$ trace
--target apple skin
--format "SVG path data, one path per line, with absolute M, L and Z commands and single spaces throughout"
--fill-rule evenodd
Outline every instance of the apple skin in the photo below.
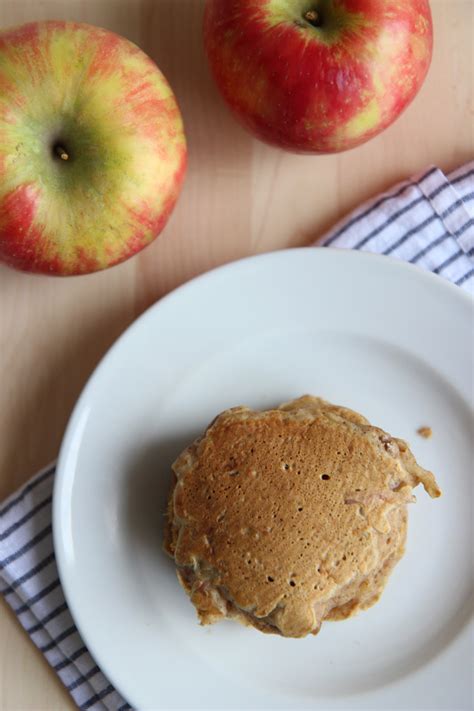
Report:
M 428 0 L 207 0 L 204 19 L 204 42 L 211 69 L 222 96 L 241 123 L 263 141 L 294 152 L 313 153 L 332 153 L 352 148 L 370 139 L 391 124 L 412 100 L 423 83 L 431 61 L 433 38 L 432 19 Z M 306 18 L 309 11 L 316 15 L 315 26 Z
M 48 21 L 28 24 L 0 32 L 0 259 L 19 270 L 56 275 L 84 274 L 107 268 L 125 260 L 149 244 L 162 230 L 176 202 L 185 173 L 187 150 L 181 115 L 171 88 L 153 61 L 130 41 L 104 29 L 74 22 Z

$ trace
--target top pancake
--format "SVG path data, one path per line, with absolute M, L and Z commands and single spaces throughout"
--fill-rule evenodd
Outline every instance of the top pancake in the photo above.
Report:
M 411 488 L 421 482 L 432 497 L 440 494 L 433 475 L 418 466 L 406 443 L 369 424 L 361 415 L 345 408 L 334 406 L 318 398 L 305 396 L 274 410 L 256 412 L 244 407 L 233 408 L 216 417 L 202 438 L 186 449 L 173 466 L 178 480 L 170 504 L 170 535 L 168 547 L 179 567 L 191 569 L 197 579 L 210 581 L 233 605 L 257 618 L 269 618 L 285 635 L 300 636 L 315 628 L 315 610 L 322 609 L 343 590 L 354 587 L 354 581 L 366 582 L 399 558 L 403 547 L 405 520 L 399 513 L 412 498 Z

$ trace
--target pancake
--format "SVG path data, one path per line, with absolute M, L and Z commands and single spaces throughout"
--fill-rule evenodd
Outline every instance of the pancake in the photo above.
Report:
M 411 490 L 421 482 L 431 498 L 441 495 L 433 474 L 419 466 L 406 443 L 373 426 L 360 414 L 312 396 L 305 396 L 274 409 L 260 412 L 239 406 L 221 413 L 208 427 L 205 433 L 185 450 L 173 464 L 174 482 L 169 500 L 164 547 L 175 560 L 179 580 L 195 606 L 202 625 L 230 617 L 265 632 L 294 638 L 317 633 L 324 620 L 342 620 L 377 602 L 394 567 L 403 555 L 407 528 L 407 504 L 415 500 Z

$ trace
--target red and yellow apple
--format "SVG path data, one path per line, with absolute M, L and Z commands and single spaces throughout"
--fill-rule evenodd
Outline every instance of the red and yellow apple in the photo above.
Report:
M 24 271 L 64 275 L 93 272 L 123 261 L 143 248 L 159 234 L 168 219 L 180 191 L 186 164 L 186 145 L 181 116 L 172 90 L 161 72 L 149 57 L 128 40 L 101 28 L 69 22 L 50 21 L 30 24 L 0 32 L 0 260 Z
M 390 125 L 416 95 L 427 73 L 432 55 L 432 21 L 428 0 L 207 0 L 204 23 L 204 41 L 213 74 L 225 101 L 244 125 L 264 141 L 295 152 L 327 153 L 345 150 L 363 143 Z

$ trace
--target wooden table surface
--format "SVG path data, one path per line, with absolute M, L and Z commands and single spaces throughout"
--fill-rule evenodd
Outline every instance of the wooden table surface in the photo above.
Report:
M 175 212 L 161 237 L 141 254 L 110 271 L 84 277 L 64 279 L 29 276 L 0 266 L 0 501 L 41 467 L 55 458 L 70 411 L 92 369 L 114 340 L 143 310 L 173 288 L 202 271 L 246 255 L 310 243 L 361 201 L 434 162 L 447 172 L 473 157 L 473 70 L 474 0 L 432 0 L 435 29 L 435 53 L 429 76 L 418 97 L 396 124 L 366 145 L 342 155 L 320 157 L 294 156 L 256 142 L 233 121 L 216 92 L 204 57 L 201 38 L 203 0 L 0 0 L 0 27 L 37 19 L 58 18 L 81 20 L 109 28 L 133 40 L 155 59 L 175 90 L 184 117 L 189 147 L 189 165 L 185 186 Z M 0 709 L 10 711 L 73 709 L 70 698 L 2 601 L 0 608 Z

